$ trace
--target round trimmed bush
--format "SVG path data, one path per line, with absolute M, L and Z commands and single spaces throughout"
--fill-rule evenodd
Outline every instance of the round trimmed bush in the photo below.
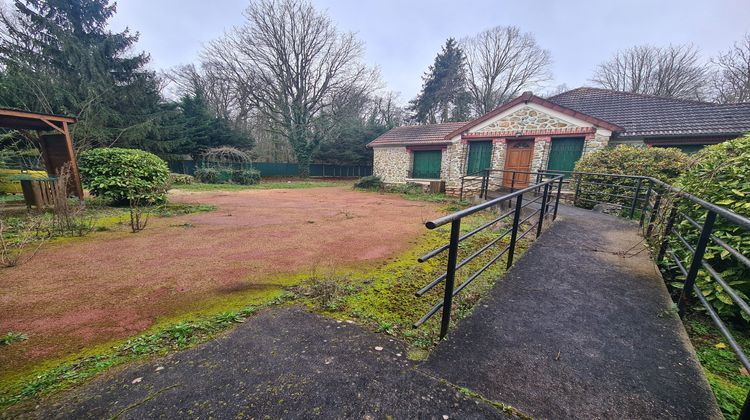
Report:
M 707 147 L 698 153 L 685 172 L 675 183 L 683 190 L 709 202 L 719 205 L 743 216 L 750 218 L 750 134 L 740 138 Z M 750 293 L 750 269 L 739 262 L 720 246 L 710 241 L 704 259 L 720 273 L 724 280 L 742 295 L 746 300 Z M 707 273 L 701 272 L 696 282 L 706 297 L 722 315 L 747 317 L 715 281 L 710 280 Z M 714 225 L 714 235 L 720 238 L 745 256 L 750 256 L 750 232 L 718 216 Z M 700 222 L 705 218 L 706 210 L 699 206 L 683 200 L 681 209 Z M 697 242 L 698 232 L 687 222 L 683 222 L 677 227 L 693 243 Z
M 202 167 L 195 170 L 194 176 L 197 181 L 201 183 L 219 183 L 219 172 L 217 169 L 209 167 Z
M 109 199 L 118 204 L 122 204 L 133 198 L 139 198 L 151 203 L 164 202 L 166 198 L 165 187 L 169 180 L 169 172 L 167 163 L 154 154 L 139 149 L 109 148 L 99 148 L 81 152 L 78 158 L 78 163 L 83 185 L 94 195 Z
M 252 169 L 240 169 L 232 171 L 231 180 L 232 182 L 243 185 L 253 185 L 259 183 L 261 179 L 261 174 L 258 170 Z

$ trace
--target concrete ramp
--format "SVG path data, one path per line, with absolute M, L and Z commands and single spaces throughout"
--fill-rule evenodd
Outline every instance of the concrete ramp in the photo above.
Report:
M 671 309 L 671 302 L 665 286 L 639 234 L 638 225 L 630 221 L 579 209 L 565 208 L 558 219 L 512 268 L 469 318 L 464 320 L 432 354 L 422 368 L 457 385 L 467 387 L 489 399 L 506 403 L 533 417 L 554 418 L 722 418 L 680 319 Z

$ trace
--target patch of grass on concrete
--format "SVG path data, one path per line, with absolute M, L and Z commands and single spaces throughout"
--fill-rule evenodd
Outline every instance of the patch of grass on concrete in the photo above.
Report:
M 311 180 L 262 180 L 259 184 L 253 185 L 225 184 L 212 184 L 198 183 L 174 185 L 172 189 L 195 192 L 210 191 L 229 191 L 248 190 L 271 189 L 300 189 L 324 187 L 345 186 L 351 185 L 352 181 Z
M 417 258 L 449 241 L 449 227 L 445 226 L 425 233 L 411 250 L 372 269 L 362 272 L 333 271 L 326 273 L 312 273 L 304 283 L 291 289 L 298 297 L 320 312 L 334 317 L 359 320 L 376 330 L 404 340 L 410 345 L 409 358 L 420 359 L 426 357 L 427 353 L 438 341 L 440 325 L 440 311 L 419 328 L 413 328 L 413 323 L 417 321 L 437 303 L 442 301 L 444 286 L 442 282 L 420 298 L 414 293 L 446 271 L 447 251 L 421 264 L 417 262 Z M 455 327 L 455 323 L 470 314 L 481 299 L 505 272 L 506 256 L 503 256 L 478 277 L 455 298 L 451 320 L 451 329 Z M 456 286 L 498 254 L 509 242 L 509 235 L 460 269 L 457 273 Z M 459 261 L 470 255 L 504 231 L 505 226 L 497 226 L 483 231 L 462 242 L 459 251 Z M 490 220 L 495 214 L 487 212 L 465 219 L 461 231 L 466 232 Z M 517 244 L 515 259 L 519 257 L 528 245 L 524 240 Z
M 723 414 L 728 418 L 738 418 L 750 387 L 750 375 L 742 366 L 723 336 L 707 316 L 700 314 L 691 314 L 686 324 L 689 335 L 696 350 L 697 355 Z M 733 334 L 742 348 L 746 351 L 750 350 L 750 335 L 745 331 L 732 330 Z
M 0 410 L 33 397 L 63 389 L 86 380 L 111 367 L 142 358 L 165 354 L 171 351 L 185 349 L 208 340 L 238 323 L 242 323 L 248 317 L 265 307 L 282 304 L 290 300 L 291 296 L 286 293 L 277 293 L 274 298 L 255 305 L 248 305 L 238 309 L 205 316 L 197 316 L 166 324 L 161 324 L 150 331 L 132 338 L 105 350 L 100 351 L 24 375 L 12 381 L 4 381 L 0 386 Z

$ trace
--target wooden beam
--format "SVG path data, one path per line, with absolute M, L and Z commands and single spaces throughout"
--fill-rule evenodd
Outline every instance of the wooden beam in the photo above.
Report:
M 69 127 L 67 122 L 63 122 L 63 133 L 65 136 L 68 153 L 70 160 L 70 166 L 71 172 L 75 186 L 76 194 L 80 200 L 84 200 L 84 194 L 82 186 L 76 158 L 75 153 L 73 148 L 72 137 L 70 133 Z
M 0 109 L 0 115 L 10 116 L 14 117 L 32 119 L 46 119 L 50 121 L 71 123 L 75 123 L 77 122 L 76 118 L 48 114 L 44 114 L 22 111 L 11 110 L 5 109 Z
M 42 121 L 55 130 L 61 133 L 61 134 L 65 134 L 66 133 L 65 130 L 59 127 L 48 120 L 44 118 L 41 118 L 41 122 Z M 63 125 L 67 125 L 67 123 L 63 121 Z

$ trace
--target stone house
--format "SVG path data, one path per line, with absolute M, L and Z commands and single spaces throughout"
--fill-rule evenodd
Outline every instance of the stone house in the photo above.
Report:
M 368 144 L 374 151 L 373 172 L 388 184 L 412 182 L 425 183 L 434 180 L 445 181 L 448 194 L 457 194 L 461 186 L 462 178 L 475 179 L 486 169 L 529 172 L 544 170 L 571 171 L 580 156 L 608 146 L 627 144 L 654 147 L 677 147 L 691 153 L 708 144 L 714 144 L 750 132 L 750 103 L 723 105 L 619 92 L 593 88 L 577 88 L 546 99 L 528 92 L 471 121 L 396 127 Z M 494 171 L 492 182 L 499 185 L 521 187 L 527 185 L 528 177 L 513 178 L 507 173 Z

